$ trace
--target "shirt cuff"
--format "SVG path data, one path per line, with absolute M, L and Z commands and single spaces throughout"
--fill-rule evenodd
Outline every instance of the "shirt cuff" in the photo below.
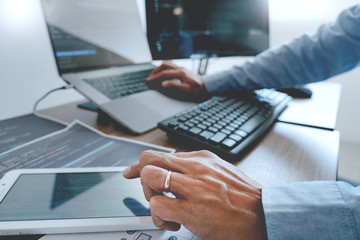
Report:
M 207 91 L 208 92 L 212 94 L 223 93 L 229 91 L 239 90 L 243 90 L 246 88 L 241 86 L 241 80 L 240 78 L 236 79 L 234 78 L 233 71 L 231 70 L 226 70 L 228 71 L 223 71 L 213 74 L 204 76 L 203 79 L 205 87 Z
M 348 189 L 354 188 L 347 183 L 335 182 L 305 182 L 303 183 L 295 183 L 279 185 L 268 185 L 263 187 L 262 192 L 262 201 L 265 215 L 268 237 L 269 240 L 278 239 L 358 239 L 359 235 L 359 223 L 356 224 L 356 213 L 359 213 L 359 195 L 360 188 L 358 188 L 355 195 L 351 195 L 353 200 L 353 206 L 351 206 L 351 202 L 347 196 Z

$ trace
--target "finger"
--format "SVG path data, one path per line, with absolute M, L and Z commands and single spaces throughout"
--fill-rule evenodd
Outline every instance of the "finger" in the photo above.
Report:
M 133 164 L 124 169 L 123 174 L 124 177 L 129 179 L 134 178 L 140 177 L 140 174 L 141 168 L 145 166 L 149 162 L 148 164 L 151 164 L 151 161 L 154 160 L 154 164 L 160 167 L 162 167 L 169 170 L 173 170 L 177 171 L 182 172 L 181 169 L 177 169 L 171 168 L 168 166 L 174 164 L 174 160 L 168 163 L 165 162 L 161 163 L 162 159 L 164 160 L 162 161 L 169 161 L 171 160 L 167 158 L 169 158 L 173 155 L 180 157 L 190 157 L 195 154 L 193 153 L 195 152 L 188 152 L 171 154 L 155 151 L 145 151 L 141 154 L 140 159 L 143 162 L 140 166 L 140 161 Z M 158 162 L 158 164 L 155 163 Z
M 201 157 L 206 158 L 220 158 L 217 155 L 207 150 L 201 150 L 199 151 L 195 151 L 183 152 L 179 152 L 173 153 L 173 155 L 182 158 L 191 158 L 196 156 L 197 158 Z
M 169 61 L 165 61 L 164 63 L 157 67 L 153 69 L 153 72 L 152 70 L 151 75 L 154 74 L 155 74 L 167 69 L 175 69 L 176 67 L 173 63 Z
M 177 231 L 181 228 L 181 224 L 179 224 L 175 222 L 165 221 L 158 217 L 159 216 L 153 215 L 152 214 L 152 219 L 154 223 L 155 226 L 164 230 L 173 231 Z
M 144 194 L 147 201 L 149 202 L 152 197 L 156 195 L 158 195 L 158 193 L 157 193 L 151 189 L 148 185 L 144 184 L 146 185 L 142 185 Z
M 205 162 L 211 164 L 211 160 L 214 161 L 215 154 L 211 154 L 210 152 L 206 151 L 199 151 L 187 153 L 177 153 L 173 154 L 161 152 L 150 150 L 143 152 L 140 157 L 139 162 L 139 166 L 142 170 L 145 166 L 150 165 L 156 166 L 162 168 L 176 172 L 186 174 L 203 172 L 204 168 L 206 169 L 211 168 L 206 166 Z
M 170 198 L 158 195 L 160 196 L 154 196 L 150 201 L 150 208 L 153 221 L 154 225 L 162 229 L 167 230 L 176 231 L 180 229 L 181 223 L 185 221 L 184 214 L 182 210 L 183 200 L 180 199 Z
M 160 78 L 167 79 L 175 79 L 173 78 L 180 79 L 181 81 L 182 73 L 182 72 L 176 69 L 167 69 L 160 72 L 152 74 L 145 80 L 150 81 L 157 79 L 162 79 Z
M 140 170 L 146 166 L 151 165 L 177 172 L 182 173 L 188 172 L 191 168 L 191 164 L 190 166 L 185 160 L 187 159 L 181 159 L 177 157 L 173 154 L 171 153 L 167 153 L 151 150 L 147 150 L 142 153 L 139 159 L 139 166 Z
M 124 168 L 123 175 L 124 177 L 128 179 L 130 179 L 140 177 L 140 169 L 139 162 L 135 163 L 129 166 L 125 169 Z
M 191 189 L 183 186 L 188 186 L 193 185 L 193 181 L 186 176 L 177 172 L 171 172 L 170 179 L 170 184 L 168 189 L 165 188 L 165 182 L 169 171 L 165 169 L 151 165 L 147 165 L 142 169 L 141 174 L 141 182 L 143 186 L 145 195 L 148 200 L 155 195 L 161 194 L 165 191 L 169 191 L 178 198 L 186 199 L 187 197 L 191 196 Z

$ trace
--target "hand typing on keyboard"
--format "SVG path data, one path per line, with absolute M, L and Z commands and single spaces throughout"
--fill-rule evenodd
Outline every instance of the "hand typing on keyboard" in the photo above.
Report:
M 171 97 L 179 98 L 179 97 L 192 100 L 203 100 L 208 98 L 208 94 L 201 76 L 193 73 L 185 68 L 179 67 L 175 65 L 170 61 L 166 61 L 161 65 L 153 70 L 149 77 L 147 79 L 148 83 L 159 81 L 161 82 L 161 87 L 166 90 L 167 95 L 174 95 Z M 175 81 L 172 79 L 177 79 L 181 81 Z M 160 88 L 156 90 L 162 91 Z

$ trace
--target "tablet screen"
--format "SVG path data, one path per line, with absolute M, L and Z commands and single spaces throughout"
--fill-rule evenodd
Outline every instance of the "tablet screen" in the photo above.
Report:
M 67 219 L 92 218 L 126 217 L 139 216 L 149 216 L 150 212 L 147 200 L 145 199 L 139 179 L 128 180 L 123 177 L 121 172 L 88 172 L 84 173 L 41 173 L 21 174 L 0 204 L 0 221 L 33 220 L 54 219 L 52 220 Z

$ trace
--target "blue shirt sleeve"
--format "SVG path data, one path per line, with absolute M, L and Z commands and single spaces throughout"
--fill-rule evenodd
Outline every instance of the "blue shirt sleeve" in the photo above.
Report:
M 265 215 L 267 231 L 269 240 L 296 239 L 310 239 L 325 240 L 339 239 L 356 240 L 360 239 L 360 186 L 356 188 L 349 184 L 342 182 L 303 182 L 289 184 L 264 186 L 262 192 L 262 198 Z
M 360 5 L 356 5 L 342 12 L 339 16 L 336 22 L 322 25 L 317 32 L 312 35 L 306 34 L 278 47 L 270 49 L 262 53 L 240 66 L 235 66 L 229 70 L 204 77 L 205 86 L 208 92 L 213 93 L 218 93 L 230 90 L 250 90 L 264 88 L 281 88 L 290 87 L 299 84 L 303 84 L 325 80 L 333 76 L 347 71 L 352 69 L 358 65 L 360 61 Z

